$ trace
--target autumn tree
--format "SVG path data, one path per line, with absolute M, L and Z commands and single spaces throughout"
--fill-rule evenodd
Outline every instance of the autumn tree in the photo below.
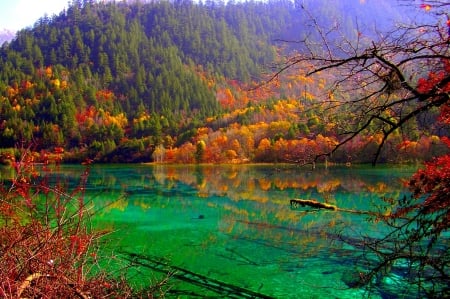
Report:
M 314 76 L 320 73 L 328 72 L 333 74 L 334 80 L 328 86 L 319 104 L 329 113 L 346 111 L 345 117 L 338 119 L 336 125 L 339 141 L 326 155 L 330 155 L 341 149 L 361 135 L 380 134 L 372 162 L 383 162 L 382 154 L 391 138 L 407 135 L 411 122 L 418 122 L 422 126 L 430 126 L 440 137 L 442 142 L 448 144 L 448 127 L 450 115 L 450 21 L 448 1 L 399 1 L 391 4 L 398 5 L 403 12 L 416 8 L 414 21 L 392 24 L 391 30 L 368 32 L 359 29 L 353 37 L 340 30 L 338 21 L 331 30 L 321 27 L 318 16 L 314 15 L 312 9 L 299 0 L 297 8 L 305 11 L 316 31 L 300 42 L 301 54 L 291 57 L 274 76 L 275 78 L 285 71 L 297 67 L 308 76 Z M 367 269 L 356 274 L 347 284 L 352 287 L 366 286 L 370 292 L 387 284 L 387 279 L 393 279 L 394 273 L 399 273 L 393 292 L 401 293 L 407 297 L 445 297 L 449 295 L 450 263 L 448 234 L 450 219 L 449 195 L 450 185 L 450 156 L 446 154 L 429 162 L 411 178 L 409 185 L 413 196 L 391 201 L 392 213 L 378 217 L 376 221 L 382 221 L 392 229 L 382 238 L 366 237 L 358 244 L 366 249 L 363 257 L 367 263 Z
M 412 25 L 399 25 L 390 31 L 373 33 L 357 32 L 356 36 L 346 37 L 337 26 L 332 34 L 319 27 L 317 29 L 319 38 L 301 41 L 301 54 L 291 57 L 274 76 L 275 78 L 288 69 L 297 67 L 308 76 L 313 76 L 326 71 L 334 72 L 334 80 L 323 93 L 321 105 L 330 112 L 346 111 L 347 117 L 342 117 L 336 126 L 341 137 L 341 143 L 332 151 L 335 151 L 358 135 L 373 132 L 382 132 L 382 138 L 374 157 L 373 161 L 377 162 L 384 146 L 389 138 L 398 133 L 409 123 L 425 113 L 429 113 L 434 118 L 425 124 L 436 126 L 437 108 L 448 102 L 448 94 L 444 89 L 450 80 L 446 71 L 449 67 L 449 34 L 450 22 L 445 14 L 448 4 L 444 1 L 429 1 L 432 8 L 423 12 Z M 299 5 L 298 9 L 304 9 L 317 25 L 317 21 L 307 7 Z M 424 86 L 424 79 L 430 75 L 427 85 L 432 87 Z M 406 4 L 412 1 L 398 1 Z M 305 71 L 304 65 L 309 66 Z M 404 10 L 409 8 L 405 5 Z

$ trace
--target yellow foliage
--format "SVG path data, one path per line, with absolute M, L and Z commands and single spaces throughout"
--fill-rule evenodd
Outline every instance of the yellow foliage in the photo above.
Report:
M 387 191 L 388 189 L 388 187 L 385 183 L 381 182 L 380 182 L 375 185 L 368 185 L 367 188 L 369 192 L 376 193 L 382 193 Z
M 312 100 L 314 99 L 314 95 L 310 93 L 305 91 L 306 92 L 302 93 L 303 97 L 307 100 Z
M 61 83 L 59 79 L 53 79 L 55 80 L 51 80 L 51 82 L 56 88 L 60 88 Z
M 440 137 L 436 135 L 432 135 L 431 138 L 432 143 L 437 144 L 435 143 L 440 143 Z
M 139 117 L 133 119 L 133 123 L 138 123 L 143 122 L 150 119 L 150 114 L 149 116 L 146 112 L 142 112 L 144 113 L 141 113 Z
M 312 78 L 310 77 L 308 77 L 303 75 L 299 75 L 295 78 L 298 80 L 302 83 L 305 84 L 312 84 L 314 82 Z
M 270 125 L 265 122 L 260 122 L 253 125 L 249 125 L 248 127 L 250 131 L 254 133 L 264 131 L 268 129 L 269 126 Z
M 142 208 L 144 210 L 148 210 L 151 206 L 151 205 L 145 202 L 138 202 L 138 206 Z
M 288 131 L 291 126 L 291 123 L 288 121 L 282 120 L 280 121 L 275 121 L 270 123 L 269 126 L 269 130 L 271 134 L 284 133 Z
M 124 113 L 121 113 L 113 117 L 113 122 L 119 126 L 119 127 L 123 128 L 127 126 L 128 124 L 128 120 Z
M 327 131 L 330 131 L 334 129 L 336 126 L 336 124 L 331 122 L 329 123 L 327 123 L 325 127 L 326 132 Z
M 123 211 L 127 208 L 129 200 L 125 198 L 127 197 L 121 197 L 120 199 L 114 202 L 110 205 L 109 206 L 110 209 L 116 209 L 122 211 Z
M 318 88 L 320 89 L 324 89 L 325 87 L 325 81 L 322 77 L 320 80 L 319 78 Z

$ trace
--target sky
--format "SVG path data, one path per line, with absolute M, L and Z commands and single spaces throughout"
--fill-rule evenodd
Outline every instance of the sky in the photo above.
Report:
M 55 14 L 59 14 L 63 9 L 68 7 L 68 0 L 0 0 L 0 30 L 7 29 L 12 31 L 16 31 L 24 28 L 33 26 L 37 20 L 46 14 L 50 17 Z

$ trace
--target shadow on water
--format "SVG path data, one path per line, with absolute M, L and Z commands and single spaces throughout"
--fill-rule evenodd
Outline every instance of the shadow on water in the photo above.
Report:
M 171 265 L 168 261 L 159 257 L 154 257 L 146 255 L 140 255 L 133 253 L 122 252 L 123 256 L 123 259 L 134 265 L 138 265 L 156 271 L 163 273 L 171 273 L 170 276 L 175 279 L 183 281 L 201 288 L 209 290 L 221 296 L 228 298 L 264 298 L 268 299 L 275 298 L 234 285 L 230 284 L 202 275 L 193 272 L 176 266 Z M 192 292 L 183 292 L 179 290 L 169 290 L 169 294 L 186 295 L 200 297 L 203 295 Z

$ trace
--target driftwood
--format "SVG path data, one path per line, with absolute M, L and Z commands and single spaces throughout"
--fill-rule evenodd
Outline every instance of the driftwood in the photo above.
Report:
M 335 205 L 328 204 L 326 203 L 322 203 L 315 200 L 307 199 L 291 199 L 290 201 L 290 205 L 291 209 L 297 209 L 300 207 L 309 207 L 317 209 L 323 209 L 335 211 L 339 212 L 343 212 L 364 215 L 369 215 L 380 218 L 386 217 L 386 215 L 383 215 L 379 213 L 370 211 L 364 211 L 349 209 L 340 208 Z
M 319 209 L 324 209 L 336 211 L 339 209 L 334 205 L 332 205 L 324 203 L 319 202 L 315 200 L 294 199 L 291 199 L 290 202 L 291 208 L 295 209 L 299 207 L 304 207 L 306 206 Z

